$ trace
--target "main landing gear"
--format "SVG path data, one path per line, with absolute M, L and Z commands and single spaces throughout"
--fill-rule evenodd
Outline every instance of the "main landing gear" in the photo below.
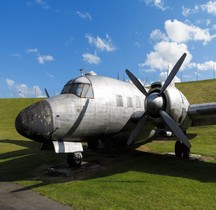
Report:
M 175 153 L 176 157 L 180 158 L 183 157 L 185 159 L 189 159 L 190 149 L 184 145 L 184 144 L 179 141 L 176 141 L 175 146 Z
M 82 161 L 82 153 L 71 153 L 73 154 L 68 154 L 67 158 L 67 162 L 70 167 L 79 167 L 81 165 Z

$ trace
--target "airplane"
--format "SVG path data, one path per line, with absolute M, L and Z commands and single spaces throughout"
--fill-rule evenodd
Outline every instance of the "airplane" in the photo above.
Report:
M 189 158 L 191 145 L 186 134 L 187 129 L 191 126 L 211 125 L 216 124 L 216 103 L 196 104 L 190 105 L 188 101 L 181 91 L 176 88 L 172 81 L 179 70 L 186 56 L 185 52 L 177 62 L 171 71 L 164 83 L 160 82 L 156 82 L 152 83 L 148 91 L 129 70 L 125 71 L 132 82 L 122 81 L 112 78 L 97 75 L 93 72 L 89 72 L 76 78 L 72 79 L 67 82 L 58 96 L 49 97 L 47 90 L 46 93 L 48 97 L 29 106 L 20 112 L 17 116 L 15 122 L 15 126 L 18 133 L 30 139 L 41 143 L 41 149 L 47 149 L 54 148 L 56 153 L 68 153 L 67 160 L 70 167 L 80 166 L 82 161 L 83 142 L 87 142 L 89 149 L 95 149 L 102 144 L 104 148 L 129 145 L 143 144 L 148 142 L 156 136 L 163 136 L 168 137 L 172 135 L 176 135 L 177 139 L 175 146 L 175 155 L 178 157 Z

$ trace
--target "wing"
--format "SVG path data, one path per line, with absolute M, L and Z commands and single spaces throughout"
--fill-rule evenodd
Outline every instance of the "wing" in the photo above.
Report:
M 192 125 L 190 126 L 197 126 L 212 125 L 216 124 L 216 103 L 208 103 L 204 104 L 198 104 L 190 105 L 188 112 L 189 116 L 192 121 Z

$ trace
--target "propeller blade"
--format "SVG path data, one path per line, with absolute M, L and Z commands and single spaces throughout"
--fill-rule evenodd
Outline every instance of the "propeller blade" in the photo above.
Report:
M 136 87 L 146 96 L 148 96 L 148 94 L 145 89 L 144 87 L 139 81 L 130 71 L 126 69 L 126 72 L 128 76 Z
M 162 95 L 165 90 L 169 85 L 172 81 L 175 76 L 180 68 L 187 54 L 185 52 L 180 58 L 173 68 L 166 80 L 163 86 L 160 91 L 159 95 Z
M 50 97 L 48 92 L 46 88 L 44 89 L 47 97 L 48 99 Z
M 191 145 L 185 134 L 183 132 L 173 119 L 164 111 L 162 110 L 160 110 L 160 115 L 162 119 L 163 119 L 166 124 L 170 129 L 183 144 L 189 148 L 191 147 Z
M 147 120 L 147 112 L 145 112 L 139 121 L 137 125 L 133 131 L 131 133 L 129 138 L 127 142 L 127 146 L 128 145 L 132 144 L 135 139 L 138 135 L 140 131 L 143 127 L 145 123 Z

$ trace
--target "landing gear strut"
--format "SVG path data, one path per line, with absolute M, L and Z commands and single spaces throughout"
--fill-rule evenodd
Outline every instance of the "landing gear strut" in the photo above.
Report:
M 179 141 L 176 141 L 175 146 L 175 153 L 176 157 L 180 158 L 183 157 L 185 159 L 189 159 L 190 149 L 184 145 L 184 144 Z
M 75 153 L 71 154 L 68 154 L 67 158 L 67 162 L 70 167 L 79 167 L 81 165 L 82 161 L 82 154 L 80 153 Z

